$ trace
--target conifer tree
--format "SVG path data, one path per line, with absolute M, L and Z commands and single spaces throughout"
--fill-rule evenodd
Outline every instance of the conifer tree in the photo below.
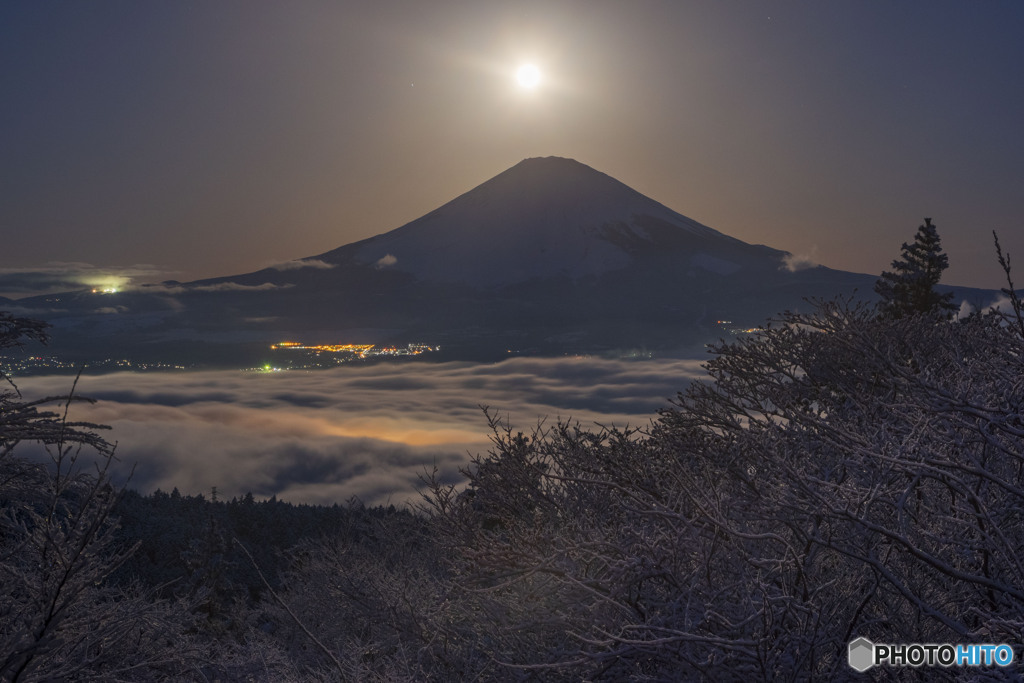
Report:
M 951 311 L 956 307 L 950 302 L 954 294 L 937 292 L 935 288 L 948 264 L 948 257 L 942 250 L 939 235 L 930 218 L 925 218 L 925 223 L 919 227 L 913 244 L 903 243 L 901 251 L 902 258 L 892 261 L 893 272 L 884 271 L 875 285 L 875 291 L 882 297 L 879 307 L 882 314 L 892 318 L 901 318 L 911 314 Z

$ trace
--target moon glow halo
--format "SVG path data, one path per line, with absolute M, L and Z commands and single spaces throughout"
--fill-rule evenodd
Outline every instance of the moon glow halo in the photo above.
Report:
M 516 73 L 516 79 L 519 85 L 526 89 L 534 89 L 540 84 L 541 76 L 539 69 L 534 64 L 523 64 L 518 69 Z

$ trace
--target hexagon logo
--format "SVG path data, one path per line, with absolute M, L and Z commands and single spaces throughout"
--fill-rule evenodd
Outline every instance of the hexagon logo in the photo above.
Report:
M 848 650 L 848 662 L 850 667 L 857 671 L 863 673 L 874 665 L 874 644 L 863 636 L 849 643 Z

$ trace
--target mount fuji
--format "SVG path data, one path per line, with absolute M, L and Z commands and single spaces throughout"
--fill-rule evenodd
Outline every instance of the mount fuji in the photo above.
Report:
M 331 263 L 357 262 L 380 264 L 413 274 L 420 281 L 460 283 L 481 287 L 504 286 L 536 279 L 598 277 L 633 265 L 646 250 L 690 248 L 698 266 L 720 271 L 736 271 L 740 266 L 727 260 L 719 261 L 705 252 L 751 253 L 743 243 L 708 228 L 648 198 L 616 180 L 572 159 L 553 158 L 529 158 L 427 215 L 389 233 L 323 254 L 320 258 Z
M 469 355 L 510 350 L 540 353 L 595 352 L 642 348 L 670 351 L 700 344 L 722 334 L 725 320 L 738 327 L 753 327 L 783 309 L 807 306 L 803 299 L 871 291 L 875 277 L 818 267 L 795 271 L 787 267 L 788 252 L 740 241 L 690 219 L 594 169 L 572 159 L 550 157 L 525 160 L 422 217 L 392 231 L 319 254 L 247 274 L 183 283 L 166 283 L 101 297 L 83 291 L 63 296 L 64 313 L 49 316 L 56 326 L 79 328 L 77 333 L 134 345 L 200 340 L 211 342 L 270 342 L 291 336 L 318 343 L 438 343 Z

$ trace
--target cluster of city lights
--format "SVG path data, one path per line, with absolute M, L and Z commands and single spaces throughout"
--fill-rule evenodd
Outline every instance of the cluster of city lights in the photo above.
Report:
M 189 366 L 159 361 L 141 361 L 122 358 L 109 358 L 85 361 L 77 360 L 73 361 L 62 359 L 57 356 L 38 356 L 16 357 L 0 356 L 0 372 L 9 377 L 69 372 L 84 370 L 96 372 L 116 371 L 120 370 L 145 372 L 152 371 L 185 370 Z
M 735 335 L 744 334 L 753 334 L 761 330 L 757 327 L 747 328 L 743 328 L 729 327 L 728 332 Z M 723 326 L 728 326 L 733 324 L 733 321 L 729 320 L 716 320 L 716 324 Z
M 348 354 L 361 358 L 365 358 L 373 356 L 396 356 L 417 355 L 434 351 L 439 351 L 441 347 L 422 344 L 408 344 L 404 347 L 390 346 L 379 346 L 370 344 L 306 345 L 300 342 L 285 341 L 271 345 L 271 350 L 296 350 L 309 351 L 317 353 Z
M 301 342 L 283 341 L 270 345 L 270 351 L 286 352 L 283 357 L 279 357 L 281 363 L 266 363 L 253 369 L 260 372 L 271 373 L 286 370 L 310 370 L 330 368 L 349 362 L 384 357 L 410 357 L 440 350 L 440 346 L 412 343 L 402 346 L 380 346 L 372 344 L 328 344 L 308 345 Z

